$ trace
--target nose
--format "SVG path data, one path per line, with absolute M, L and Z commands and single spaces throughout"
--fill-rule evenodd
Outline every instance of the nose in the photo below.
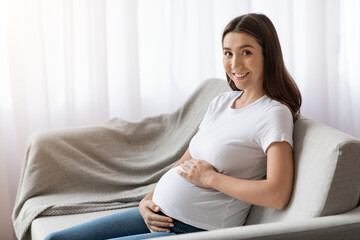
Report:
M 231 66 L 232 69 L 235 70 L 236 70 L 242 67 L 243 63 L 241 59 L 241 57 L 237 56 L 234 55 L 232 59 Z

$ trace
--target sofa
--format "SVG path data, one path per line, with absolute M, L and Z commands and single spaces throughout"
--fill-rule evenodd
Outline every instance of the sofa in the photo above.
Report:
M 317 239 L 360 239 L 360 208 L 359 204 L 360 194 L 360 140 L 353 137 L 327 125 L 302 116 L 295 123 L 293 135 L 294 145 L 293 149 L 294 161 L 294 186 L 291 199 L 288 205 L 282 210 L 271 209 L 258 206 L 253 206 L 250 211 L 245 225 L 233 228 L 159 238 L 160 239 L 236 239 Z M 101 209 L 96 208 L 74 214 L 37 214 L 31 222 L 29 229 L 29 238 L 36 240 L 42 240 L 48 233 L 72 226 L 103 216 L 128 209 L 137 206 L 133 203 L 132 205 Z M 228 90 L 226 81 L 217 79 L 207 80 L 201 87 L 215 84 L 219 92 L 213 92 L 211 98 L 215 95 Z M 23 205 L 19 204 L 21 197 L 18 196 L 18 214 L 26 201 L 22 201 Z M 205 111 L 209 102 L 208 100 L 204 105 Z M 30 166 L 34 160 L 25 164 Z M 17 195 L 21 195 L 21 187 Z

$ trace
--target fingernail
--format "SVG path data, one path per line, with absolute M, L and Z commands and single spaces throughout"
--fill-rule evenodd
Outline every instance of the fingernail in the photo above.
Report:
M 170 227 L 174 227 L 174 224 L 169 224 Z
M 155 210 L 158 211 L 159 209 L 159 207 L 155 207 Z
M 170 219 L 169 218 L 168 222 L 172 222 L 174 220 Z

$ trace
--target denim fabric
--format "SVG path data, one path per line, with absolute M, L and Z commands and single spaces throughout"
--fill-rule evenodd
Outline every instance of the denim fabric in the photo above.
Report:
M 178 234 L 190 233 L 194 232 L 205 231 L 204 229 L 197 228 L 193 226 L 186 224 L 180 221 L 173 218 L 172 217 L 173 221 L 174 227 L 169 227 L 169 228 L 173 233 Z M 166 216 L 165 214 L 160 211 L 158 214 L 165 216 Z
M 147 227 L 140 213 L 138 208 L 126 211 L 107 216 L 79 225 L 63 230 L 49 234 L 44 240 L 102 240 L 106 239 L 117 240 L 135 240 L 167 236 L 178 234 L 190 233 L 191 232 L 205 231 L 205 230 L 194 227 L 173 219 L 174 227 L 170 227 L 171 233 L 163 232 L 159 232 L 151 233 Z M 162 212 L 158 214 L 164 215 Z

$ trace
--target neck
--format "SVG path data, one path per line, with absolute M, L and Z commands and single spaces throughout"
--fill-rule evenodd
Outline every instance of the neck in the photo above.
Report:
M 234 102 L 233 108 L 241 108 L 245 107 L 265 95 L 265 91 L 262 89 L 260 90 L 254 91 L 248 90 L 244 90 L 240 97 Z
M 265 95 L 265 91 L 261 88 L 261 89 L 248 90 L 244 90 L 243 94 L 241 95 L 240 99 L 245 102 L 251 102 L 255 101 L 264 95 Z

